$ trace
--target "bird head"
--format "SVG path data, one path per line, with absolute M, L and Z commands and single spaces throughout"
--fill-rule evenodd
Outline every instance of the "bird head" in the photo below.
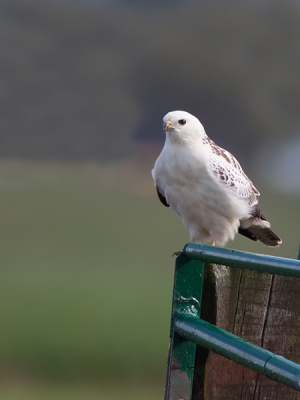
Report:
M 169 140 L 179 142 L 193 142 L 198 139 L 200 140 L 204 138 L 206 134 L 202 125 L 198 119 L 192 115 L 184 111 L 173 111 L 166 114 L 163 119 L 163 128 Z

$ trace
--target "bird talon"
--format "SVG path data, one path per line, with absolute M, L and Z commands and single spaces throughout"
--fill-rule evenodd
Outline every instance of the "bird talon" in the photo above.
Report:
M 176 257 L 182 252 L 180 251 L 175 251 L 172 255 L 172 257 L 176 256 Z

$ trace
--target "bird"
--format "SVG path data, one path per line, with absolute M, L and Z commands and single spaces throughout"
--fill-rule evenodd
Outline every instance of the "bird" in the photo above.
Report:
M 152 169 L 152 175 L 159 200 L 164 206 L 170 207 L 181 220 L 190 237 L 191 242 L 223 247 L 229 240 L 233 240 L 238 233 L 254 241 L 258 241 L 270 247 L 277 247 L 283 242 L 270 228 L 270 224 L 259 207 L 257 198 L 260 194 L 251 181 L 246 175 L 236 158 L 228 151 L 220 147 L 209 138 L 199 120 L 188 112 L 178 110 L 167 113 L 163 119 L 163 129 L 165 133 L 165 144 Z

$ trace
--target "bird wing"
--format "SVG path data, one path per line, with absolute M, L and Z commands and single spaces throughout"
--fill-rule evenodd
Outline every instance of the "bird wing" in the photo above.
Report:
M 209 162 L 210 167 L 213 173 L 221 183 L 237 196 L 245 201 L 249 207 L 251 216 L 254 217 L 241 222 L 239 229 L 239 233 L 254 241 L 260 241 L 268 246 L 277 247 L 282 243 L 281 239 L 270 229 L 270 224 L 266 219 L 259 207 L 257 198 L 260 194 L 253 184 L 246 175 L 238 162 L 232 154 L 216 145 L 213 141 L 210 142 L 211 152 Z M 249 219 L 251 222 L 249 225 Z
M 156 186 L 156 188 L 157 194 L 159 199 L 164 206 L 166 207 L 170 207 L 170 206 L 167 201 L 165 197 L 162 194 Z
M 239 163 L 232 154 L 216 145 L 214 142 L 209 139 L 210 143 L 211 151 L 209 162 L 209 165 L 214 175 L 222 185 L 228 188 L 229 191 L 245 201 L 249 207 L 254 209 L 258 202 L 257 198 L 260 194 L 246 175 L 242 169 Z

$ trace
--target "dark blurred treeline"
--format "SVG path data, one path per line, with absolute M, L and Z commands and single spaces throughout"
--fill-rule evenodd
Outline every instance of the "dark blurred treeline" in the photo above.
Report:
M 2 0 L 0 7 L 0 50 L 1 54 L 0 95 L 0 156 L 44 160 L 96 160 L 101 162 L 123 158 L 130 155 L 133 141 L 163 140 L 161 121 L 164 114 L 173 109 L 183 109 L 198 115 L 212 139 L 234 152 L 242 145 L 247 147 L 246 155 L 249 159 L 260 143 L 292 135 L 299 129 L 300 121 L 299 106 L 300 102 L 300 5 L 292 1 L 248 2 L 232 1 L 188 2 L 184 1 L 152 3 L 152 7 L 145 7 L 150 3 L 129 1 L 118 2 L 74 1 Z

